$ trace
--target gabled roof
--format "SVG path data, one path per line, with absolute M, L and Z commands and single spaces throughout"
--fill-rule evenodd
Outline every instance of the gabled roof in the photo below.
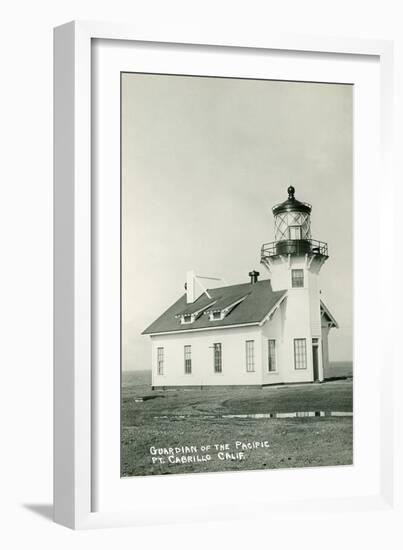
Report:
M 176 317 L 188 312 L 189 304 L 186 303 L 186 294 L 183 295 L 155 321 L 143 331 L 143 334 L 153 334 L 169 332 L 184 331 L 212 328 L 228 327 L 232 325 L 259 324 L 286 293 L 286 290 L 278 291 L 272 291 L 270 280 L 262 280 L 254 284 L 248 283 L 217 288 L 207 290 L 212 299 L 203 294 L 192 304 L 192 311 L 198 311 L 209 306 L 215 301 L 214 308 L 221 302 L 220 310 L 247 296 L 234 307 L 223 319 L 211 321 L 208 315 L 201 314 L 192 324 L 181 324 L 180 319 Z
M 337 322 L 334 317 L 329 310 L 322 300 L 320 301 L 321 313 L 322 315 L 327 317 L 329 323 L 330 322 L 332 325 L 332 327 L 337 328 L 339 328 L 339 326 Z

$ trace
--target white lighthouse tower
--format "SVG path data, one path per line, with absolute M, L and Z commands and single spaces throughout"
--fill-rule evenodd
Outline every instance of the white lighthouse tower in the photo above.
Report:
M 311 204 L 296 200 L 294 187 L 290 186 L 288 190 L 288 199 L 272 208 L 275 228 L 275 241 L 263 245 L 261 251 L 261 262 L 269 271 L 273 291 L 287 290 L 282 336 L 281 359 L 285 369 L 290 368 L 289 376 L 284 377 L 299 382 L 323 381 L 324 377 L 324 365 L 327 361 L 327 353 L 328 315 L 324 316 L 324 304 L 321 304 L 319 281 L 319 273 L 324 263 L 328 258 L 328 244 L 311 239 Z

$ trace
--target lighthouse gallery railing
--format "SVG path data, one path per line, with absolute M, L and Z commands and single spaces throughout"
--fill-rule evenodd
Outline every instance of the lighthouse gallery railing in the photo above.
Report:
M 263 244 L 261 248 L 261 259 L 275 256 L 291 254 L 316 254 L 328 257 L 328 247 L 327 243 L 312 239 L 307 239 L 305 240 L 281 240 Z

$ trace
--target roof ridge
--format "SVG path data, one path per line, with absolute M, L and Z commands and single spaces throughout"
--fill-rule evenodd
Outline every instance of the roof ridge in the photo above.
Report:
M 257 281 L 254 283 L 249 282 L 239 283 L 218 287 L 209 288 L 205 289 L 208 291 L 212 290 L 227 289 L 232 287 L 241 286 L 250 286 L 260 284 L 267 282 L 271 283 L 270 282 L 270 279 L 264 279 L 262 280 Z

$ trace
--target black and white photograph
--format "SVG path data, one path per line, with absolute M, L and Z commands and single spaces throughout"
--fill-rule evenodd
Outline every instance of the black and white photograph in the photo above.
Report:
M 347 465 L 353 464 L 353 94 L 352 85 L 179 75 L 121 73 L 121 477 Z
M 403 50 L 401 2 L 234 1 L 135 0 L 60 2 L 16 0 L 3 6 L 2 156 L 2 346 L 2 524 L 0 546 L 6 550 L 47 549 L 234 550 L 280 550 L 401 549 L 403 498 L 402 451 L 403 407 L 399 406 L 403 377 L 400 347 L 403 303 L 401 233 L 403 122 Z

